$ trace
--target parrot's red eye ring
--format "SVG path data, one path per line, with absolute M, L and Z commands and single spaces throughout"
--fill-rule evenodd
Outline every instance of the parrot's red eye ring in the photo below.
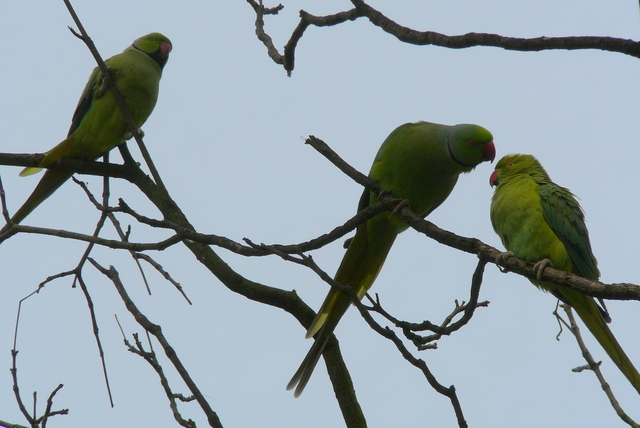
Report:
M 510 162 L 506 164 L 506 167 L 510 167 L 514 166 L 514 163 L 512 162 Z

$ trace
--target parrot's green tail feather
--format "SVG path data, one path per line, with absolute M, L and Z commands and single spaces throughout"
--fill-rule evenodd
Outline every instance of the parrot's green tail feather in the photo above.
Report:
M 27 200 L 12 217 L 11 219 L 13 223 L 19 223 L 27 216 L 41 203 L 48 197 L 73 175 L 73 171 L 51 170 L 47 170 L 42 178 L 32 193 Z
M 640 395 L 640 374 L 635 367 L 622 348 L 609 328 L 598 307 L 592 298 L 576 291 L 570 300 L 571 305 L 576 311 L 586 326 L 595 337 L 614 363 L 627 378 Z
M 48 152 L 44 153 L 45 157 L 40 163 L 38 167 L 28 167 L 22 170 L 19 175 L 23 177 L 28 176 L 35 174 L 39 172 L 45 167 L 49 166 L 64 156 L 68 156 L 71 154 L 71 150 L 73 146 L 73 138 L 70 136 L 61 142 Z
M 38 173 L 43 169 L 39 167 L 28 167 L 24 169 L 19 173 L 19 176 L 24 177 L 32 175 Z
M 326 318 L 326 322 L 322 325 L 313 345 L 308 352 L 300 366 L 287 385 L 287 390 L 292 390 L 295 386 L 294 397 L 299 397 L 305 388 L 333 332 L 341 317 L 348 307 L 349 301 L 344 299 L 345 295 L 342 295 L 343 299 L 339 299 L 334 307 L 335 312 L 330 313 Z
M 372 285 L 384 262 L 397 235 L 397 231 L 389 220 L 390 213 L 384 212 L 368 221 L 373 222 L 376 233 L 374 238 L 369 237 L 367 224 L 361 225 L 351 243 L 335 276 L 335 282 L 352 287 L 360 299 Z M 287 386 L 288 390 L 295 388 L 294 396 L 298 397 L 303 391 L 314 370 L 327 343 L 339 321 L 351 304 L 351 299 L 343 293 L 334 289 L 327 296 L 317 315 L 311 324 L 307 332 L 307 338 L 315 336 L 315 341 L 305 358 Z

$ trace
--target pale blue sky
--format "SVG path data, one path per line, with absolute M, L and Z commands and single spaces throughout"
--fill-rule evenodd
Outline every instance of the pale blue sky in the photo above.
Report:
M 302 141 L 310 134 L 320 137 L 357 169 L 366 172 L 382 140 L 399 124 L 420 119 L 449 124 L 472 122 L 492 130 L 499 157 L 512 151 L 537 155 L 555 181 L 575 192 L 585 209 L 593 246 L 605 282 L 640 282 L 638 214 L 638 112 L 640 59 L 599 51 L 522 53 L 487 47 L 458 50 L 404 45 L 363 19 L 331 28 L 309 28 L 299 45 L 292 78 L 270 60 L 254 33 L 254 12 L 244 0 L 178 2 L 122 0 L 108 2 L 75 1 L 76 10 L 104 58 L 120 52 L 139 36 L 157 30 L 171 38 L 174 48 L 162 79 L 159 103 L 144 128 L 146 143 L 173 197 L 199 231 L 267 243 L 296 243 L 324 234 L 354 214 L 361 189 Z M 210 275 L 181 245 L 153 255 L 183 286 L 195 305 L 189 307 L 169 284 L 148 268 L 154 296 L 147 297 L 137 269 L 126 254 L 98 248 L 93 255 L 101 264 L 117 266 L 134 300 L 165 333 L 226 427 L 336 427 L 344 425 L 322 362 L 299 400 L 284 388 L 309 347 L 302 328 L 288 313 L 235 296 Z M 556 342 L 555 300 L 515 274 L 502 274 L 489 265 L 480 298 L 492 301 L 461 331 L 439 342 L 439 350 L 420 353 L 443 385 L 455 384 L 470 427 L 623 427 L 591 373 L 573 374 L 571 368 L 584 364 L 574 340 L 566 333 Z M 117 315 L 128 334 L 141 331 L 120 302 L 111 284 L 89 267 L 85 272 L 96 306 L 116 407 L 110 409 L 83 296 L 65 280 L 58 280 L 24 305 L 18 343 L 20 385 L 26 398 L 37 389 L 40 403 L 58 383 L 66 384 L 56 397 L 54 408 L 70 408 L 70 414 L 50 421 L 50 427 L 176 426 L 152 368 L 124 348 L 113 314 Z M 73 23 L 62 2 L 38 2 L 37 13 L 32 2 L 6 2 L 0 15 L 4 63 L 0 70 L 0 152 L 44 152 L 65 137 L 79 95 L 95 62 L 84 45 L 65 28 Z M 487 32 L 519 37 L 593 35 L 639 39 L 638 2 L 498 1 L 428 1 L 376 2 L 372 4 L 403 25 L 446 33 Z M 370 427 L 456 427 L 450 403 L 427 385 L 419 372 L 403 360 L 392 344 L 371 331 L 355 311 L 349 311 L 336 332 Z M 439 321 L 451 311 L 454 299 L 466 300 L 476 258 L 439 245 L 411 230 L 399 237 L 374 287 L 388 310 L 402 319 Z M 17 302 L 48 276 L 74 267 L 85 245 L 52 238 L 22 235 L 1 244 L 0 355 L 0 419 L 24 424 L 12 396 L 9 369 Z M 451 197 L 428 218 L 441 227 L 502 248 L 490 225 L 488 210 L 492 190 L 487 182 L 493 167 L 485 163 L 461 179 Z M 315 309 L 320 305 L 328 287 L 311 272 L 275 258 L 247 259 L 216 250 L 238 272 L 250 279 L 296 292 Z M 91 233 L 98 217 L 77 185 L 69 182 L 32 214 L 24 223 Z M 280 48 L 297 23 L 298 9 L 325 15 L 350 8 L 350 2 L 287 1 L 279 17 L 266 17 L 266 28 Z M 639 302 L 611 302 L 612 328 L 632 360 L 640 362 Z M 638 396 L 588 333 L 586 339 L 623 407 L 638 421 Z M 0 168 L 10 209 L 15 210 L 32 190 L 38 178 L 18 178 L 19 168 Z M 129 183 L 113 182 L 113 193 L 149 217 L 158 214 Z M 314 253 L 314 259 L 331 274 L 344 254 L 340 242 Z M 161 236 L 134 224 L 131 240 L 148 242 Z M 207 426 L 198 407 L 182 404 L 182 415 Z M 175 391 L 188 393 L 166 363 Z M 82 177 L 99 194 L 100 179 Z

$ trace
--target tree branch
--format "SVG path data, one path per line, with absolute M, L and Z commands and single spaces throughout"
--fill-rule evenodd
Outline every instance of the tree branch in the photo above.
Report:
M 265 33 L 263 18 L 253 0 L 247 0 L 252 6 L 258 16 L 256 23 L 256 32 L 260 40 L 268 39 L 270 43 L 269 55 L 275 63 L 283 66 L 289 75 L 293 72 L 295 61 L 295 50 L 305 31 L 311 25 L 318 27 L 332 26 L 365 17 L 374 25 L 405 43 L 422 46 L 430 45 L 454 49 L 459 49 L 475 47 L 496 47 L 516 51 L 574 50 L 594 49 L 625 54 L 633 57 L 640 58 L 640 42 L 628 39 L 624 39 L 602 36 L 578 36 L 525 38 L 507 37 L 495 34 L 483 33 L 469 33 L 462 35 L 450 36 L 430 31 L 419 31 L 400 25 L 362 0 L 350 0 L 355 8 L 325 16 L 315 16 L 301 9 L 299 23 L 293 31 L 284 49 L 284 55 L 280 55 L 274 47 L 270 37 Z M 284 7 L 280 5 L 276 8 L 280 10 Z
M 574 372 L 579 372 L 585 369 L 591 370 L 595 375 L 600 383 L 600 385 L 609 400 L 612 407 L 620 418 L 631 427 L 636 428 L 640 426 L 627 415 L 621 407 L 613 393 L 610 386 L 604 377 L 600 369 L 601 362 L 596 362 L 593 358 L 584 341 L 572 311 L 571 307 L 565 304 L 559 304 L 564 310 L 568 318 L 569 322 L 565 321 L 560 315 L 557 310 L 554 313 L 558 320 L 566 326 L 572 334 L 576 340 L 584 358 L 587 363 L 587 366 L 573 369 Z
M 499 256 L 504 253 L 484 243 L 478 239 L 460 236 L 438 227 L 432 223 L 418 216 L 407 206 L 392 210 L 400 219 L 414 229 L 444 245 L 472 254 L 497 265 L 501 261 L 505 269 L 532 279 L 536 279 L 536 274 L 533 269 L 533 264 L 512 256 L 504 260 Z M 564 287 L 576 290 L 594 297 L 615 300 L 640 300 L 640 286 L 635 284 L 627 283 L 606 284 L 598 281 L 591 281 L 576 275 L 549 267 L 542 272 L 542 279 Z M 373 185 L 370 179 L 348 165 L 325 143 L 317 137 L 310 136 L 306 142 L 318 150 L 321 154 L 352 179 L 374 191 L 379 188 L 377 184 Z M 384 204 L 394 204 L 395 198 L 391 193 L 384 193 L 377 198 Z
M 138 323 L 148 332 L 154 336 L 161 345 L 167 357 L 171 362 L 193 395 L 206 416 L 211 427 L 222 428 L 222 424 L 217 415 L 210 406 L 178 357 L 175 351 L 165 337 L 160 326 L 151 322 L 145 315 L 141 313 L 129 296 L 120 280 L 118 272 L 112 267 L 106 269 L 101 266 L 93 259 L 88 259 L 97 269 L 111 280 L 119 294 L 127 309 Z

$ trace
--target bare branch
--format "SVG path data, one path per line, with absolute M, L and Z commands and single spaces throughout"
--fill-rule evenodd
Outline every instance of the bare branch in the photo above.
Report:
M 0 420 L 0 427 L 7 428 L 30 428 L 23 425 L 16 424 Z
M 19 407 L 23 415 L 31 427 L 36 428 L 42 424 L 42 428 L 46 428 L 46 423 L 51 416 L 62 415 L 67 415 L 69 412 L 68 408 L 55 411 L 50 410 L 53 404 L 53 398 L 56 394 L 64 385 L 59 384 L 50 394 L 47 400 L 47 404 L 44 415 L 40 417 L 36 417 L 36 402 L 37 392 L 32 393 L 34 398 L 33 405 L 34 403 L 33 415 L 30 416 L 22 400 L 19 390 L 17 374 L 17 357 L 18 353 L 14 343 L 14 347 L 11 352 L 12 358 L 12 367 L 10 370 L 12 377 L 14 394 Z M 11 424 L 0 421 L 0 426 L 11 428 L 22 428 L 22 426 L 15 424 Z
M 306 29 L 311 25 L 319 27 L 332 26 L 360 18 L 365 17 L 374 25 L 405 43 L 422 46 L 430 45 L 454 49 L 460 49 L 474 47 L 498 47 L 506 50 L 523 51 L 566 50 L 579 50 L 594 49 L 618 53 L 640 58 L 640 42 L 627 39 L 599 36 L 517 38 L 485 33 L 469 33 L 462 35 L 450 36 L 430 31 L 419 31 L 400 25 L 362 0 L 350 0 L 355 8 L 325 16 L 315 16 L 303 10 L 300 11 L 300 20 L 285 47 L 284 56 L 279 54 L 269 54 L 276 64 L 283 65 L 289 76 L 294 69 L 295 57 L 295 50 Z M 256 21 L 256 31 L 258 35 L 258 20 L 260 20 L 260 40 L 268 39 L 273 47 L 271 39 L 264 31 L 264 23 L 260 14 L 260 9 L 256 7 L 254 0 L 247 0 L 253 7 L 259 17 Z M 279 11 L 282 5 L 278 5 Z
M 316 150 L 326 158 L 345 174 L 364 187 L 365 187 L 377 194 L 380 193 L 380 186 L 376 181 L 358 171 L 346 162 L 322 140 L 312 135 L 305 140 L 305 144 L 308 144 Z
M 10 222 L 10 216 L 8 212 L 6 201 L 6 196 L 3 185 L 1 175 L 0 178 L 0 201 L 2 208 L 2 214 L 5 221 L 8 225 Z
M 414 343 L 419 350 L 432 349 L 436 347 L 432 342 L 439 340 L 444 335 L 449 335 L 466 325 L 471 319 L 476 308 L 481 307 L 488 307 L 489 301 L 478 302 L 479 293 L 485 266 L 488 261 L 480 259 L 472 277 L 472 280 L 470 292 L 469 303 L 462 302 L 461 305 L 456 299 L 454 309 L 443 321 L 440 325 L 436 325 L 428 321 L 424 321 L 420 323 L 410 323 L 405 321 L 401 321 L 394 317 L 384 310 L 377 295 L 375 300 L 367 294 L 367 296 L 372 305 L 369 309 L 382 315 L 398 327 L 402 328 L 406 337 Z M 420 336 L 413 332 L 428 330 L 435 333 L 428 336 Z M 461 313 L 464 315 L 457 321 L 453 323 L 453 319 Z
M 54 415 L 61 414 L 65 414 L 69 413 L 65 410 L 56 411 L 52 411 L 51 409 L 53 405 L 53 398 L 57 393 L 63 386 L 63 384 L 60 384 L 52 391 L 47 400 L 47 404 L 45 412 L 41 418 L 38 419 L 42 421 L 42 428 L 46 428 L 49 417 Z
M 105 219 L 109 218 L 120 238 L 123 242 L 127 242 L 128 238 L 124 233 L 118 221 L 113 213 L 107 211 L 105 207 L 109 206 L 109 197 L 110 193 L 109 178 L 108 176 L 103 176 L 103 202 L 100 204 L 89 190 L 85 183 L 81 182 L 73 177 L 74 182 L 80 185 L 92 204 L 102 213 L 98 223 L 100 227 L 97 227 L 93 236 L 97 237 L 104 224 Z M 129 252 L 134 260 L 138 268 L 146 288 L 149 295 L 151 295 L 151 291 L 145 274 L 143 269 L 135 255 L 136 253 L 130 250 Z M 108 163 L 109 153 L 107 152 L 103 157 L 105 163 Z M 87 257 L 94 244 L 90 243 L 86 253 Z
M 581 333 L 570 306 L 565 304 L 561 304 L 569 320 L 568 324 L 555 309 L 554 314 L 558 320 L 564 324 L 573 335 L 577 342 L 584 358 L 587 362 L 587 366 L 573 369 L 574 372 L 579 372 L 584 370 L 585 368 L 593 372 L 597 378 L 603 390 L 607 396 L 612 406 L 620 418 L 631 427 L 638 428 L 640 425 L 631 419 L 623 410 L 613 393 L 610 386 L 604 377 L 600 369 L 601 362 L 596 362 L 593 358 L 582 338 Z
M 299 41 L 302 37 L 305 31 L 310 24 L 318 27 L 333 26 L 350 20 L 352 21 L 361 16 L 355 8 L 351 10 L 337 13 L 333 15 L 325 16 L 315 16 L 303 10 L 300 11 L 300 21 L 298 25 L 294 30 L 284 49 L 284 67 L 290 77 L 295 65 L 295 50 Z
M 266 48 L 269 56 L 276 64 L 284 64 L 284 58 L 278 51 L 274 45 L 272 39 L 264 30 L 264 15 L 276 14 L 285 7 L 280 4 L 278 6 L 271 8 L 265 8 L 260 0 L 259 3 L 253 0 L 246 0 L 253 8 L 256 13 L 256 20 L 255 24 L 256 30 L 256 35 L 260 41 L 262 41 Z
M 112 267 L 106 269 L 101 266 L 93 259 L 88 259 L 97 269 L 111 280 L 119 294 L 127 309 L 138 323 L 148 332 L 154 336 L 161 345 L 166 355 L 193 395 L 208 419 L 210 426 L 222 428 L 222 424 L 218 417 L 204 397 L 186 369 L 178 357 L 176 352 L 169 343 L 165 337 L 160 326 L 151 322 L 145 315 L 141 313 L 129 296 L 120 279 L 117 271 Z
M 160 364 L 154 351 L 145 351 L 137 333 L 133 334 L 136 346 L 132 346 L 124 336 L 124 341 L 130 352 L 140 356 L 149 363 L 159 376 L 161 385 L 163 388 L 169 400 L 169 404 L 175 419 L 179 425 L 189 428 L 195 428 L 196 426 L 195 422 L 191 419 L 187 420 L 184 419 L 178 409 L 176 399 L 178 399 L 183 402 L 195 401 L 195 396 L 185 397 L 172 391 L 161 364 Z
M 169 273 L 157 262 L 152 258 L 146 254 L 142 253 L 135 253 L 135 257 L 136 261 L 140 259 L 145 261 L 151 265 L 157 271 L 179 291 L 187 302 L 192 305 L 191 299 L 189 299 L 180 283 L 173 279 Z
M 99 333 L 99 329 L 95 312 L 95 308 L 87 286 L 83 279 L 83 278 L 79 269 L 76 274 L 76 278 L 84 295 L 89 310 L 92 328 L 99 354 L 103 371 L 103 375 L 111 407 L 114 407 L 113 397 L 111 391 L 108 374 L 104 353 Z

